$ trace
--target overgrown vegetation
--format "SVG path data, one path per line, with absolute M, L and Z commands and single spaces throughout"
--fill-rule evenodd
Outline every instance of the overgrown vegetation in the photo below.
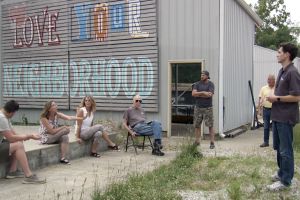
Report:
M 300 124 L 297 124 L 294 128 L 294 149 L 299 152 L 300 152 Z
M 163 200 L 176 199 L 180 199 L 180 197 L 175 191 L 185 186 L 190 185 L 190 180 L 194 173 L 193 168 L 198 161 L 201 160 L 202 156 L 197 150 L 195 146 L 188 145 L 183 148 L 182 153 L 173 161 L 170 164 L 161 166 L 160 168 L 148 173 L 142 175 L 136 174 L 132 174 L 128 179 L 128 180 L 122 183 L 111 184 L 103 194 L 96 190 L 93 195 L 93 199 L 101 199 L 120 200 L 124 199 L 129 200 L 141 200 L 156 199 Z
M 183 191 L 201 191 L 202 198 L 217 199 L 232 199 L 236 200 L 243 199 L 299 199 L 300 195 L 298 190 L 294 188 L 280 192 L 270 192 L 266 190 L 266 185 L 271 184 L 270 177 L 277 169 L 275 157 L 271 156 L 253 156 L 255 155 L 244 156 L 234 155 L 230 157 L 204 157 L 198 152 L 196 147 L 191 145 L 187 145 L 182 148 L 182 153 L 172 162 L 146 174 L 133 174 L 124 182 L 112 184 L 103 192 L 96 189 L 92 197 L 95 200 L 107 199 L 112 200 L 132 200 L 140 199 L 144 200 L 161 199 L 183 199 L 179 194 Z M 295 151 L 296 165 L 299 165 L 300 157 L 300 153 Z M 299 172 L 296 170 L 295 176 L 296 180 L 300 178 Z M 300 131 L 298 128 L 295 132 Z

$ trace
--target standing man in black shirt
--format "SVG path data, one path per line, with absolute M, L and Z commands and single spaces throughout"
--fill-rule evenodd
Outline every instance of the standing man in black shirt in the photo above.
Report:
M 296 46 L 292 44 L 287 43 L 281 44 L 277 54 L 277 59 L 279 63 L 281 63 L 282 67 L 279 72 L 276 82 L 274 95 L 271 95 L 266 99 L 272 103 L 271 116 L 273 127 L 273 146 L 277 153 L 277 162 L 279 169 L 277 173 L 272 176 L 272 181 L 275 182 L 267 187 L 270 191 L 277 191 L 282 190 L 290 186 L 294 175 L 294 167 L 293 138 L 293 128 L 295 124 L 299 122 L 299 106 L 298 102 L 300 101 L 300 74 L 292 62 L 296 56 L 298 50 Z
M 212 101 L 212 97 L 214 93 L 214 86 L 213 82 L 210 81 L 209 72 L 207 71 L 202 71 L 201 76 L 201 80 L 192 85 L 192 96 L 196 98 L 195 106 L 194 111 L 194 116 L 195 138 L 195 145 L 200 145 L 201 135 L 201 125 L 203 120 L 205 121 L 205 125 L 209 128 L 210 138 L 210 148 L 213 149 L 215 148 L 214 141 L 214 135 L 215 135 L 213 127 L 214 120 L 213 115 Z

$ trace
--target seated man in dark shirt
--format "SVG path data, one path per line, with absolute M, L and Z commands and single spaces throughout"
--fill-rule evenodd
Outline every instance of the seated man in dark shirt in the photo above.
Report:
M 128 131 L 132 136 L 139 135 L 154 135 L 154 148 L 152 151 L 152 155 L 163 156 L 164 154 L 160 149 L 162 148 L 161 141 L 161 135 L 162 131 L 161 124 L 157 121 L 152 121 L 147 123 L 144 110 L 141 108 L 142 100 L 140 95 L 136 95 L 133 99 L 133 103 L 132 107 L 130 107 L 124 112 L 123 119 L 123 125 Z

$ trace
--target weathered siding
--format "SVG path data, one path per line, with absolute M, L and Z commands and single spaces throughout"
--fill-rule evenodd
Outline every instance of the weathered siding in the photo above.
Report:
M 248 85 L 248 80 L 252 80 L 252 53 L 254 34 L 254 22 L 236 0 L 225 0 L 224 61 L 224 74 L 219 74 L 220 52 L 220 0 L 100 0 L 96 1 L 54 0 L 45 1 L 39 0 L 26 1 L 16 0 L 3 0 L 1 4 L 1 67 L 1 88 L 4 101 L 13 98 L 19 100 L 22 108 L 17 117 L 24 115 L 33 117 L 31 121 L 36 121 L 42 106 L 47 99 L 56 99 L 60 107 L 70 114 L 74 113 L 74 109 L 83 96 L 90 94 L 96 97 L 98 111 L 96 115 L 102 119 L 108 119 L 121 122 L 123 110 L 131 105 L 131 96 L 138 92 L 144 96 L 144 107 L 148 112 L 149 120 L 157 119 L 162 122 L 163 130 L 167 130 L 169 115 L 168 107 L 171 102 L 167 95 L 170 91 L 168 68 L 168 61 L 203 61 L 203 67 L 210 72 L 211 80 L 215 83 L 216 89 L 213 100 L 216 132 L 218 132 L 219 101 L 219 78 L 223 75 L 224 95 L 224 131 L 237 127 L 251 120 L 251 103 Z M 15 29 L 11 9 L 17 5 L 25 8 L 17 11 L 32 17 L 35 24 L 35 16 L 39 16 L 40 29 L 46 23 L 43 36 L 44 46 L 38 46 L 39 39 L 36 26 L 34 26 L 34 35 L 33 44 L 29 47 L 13 48 Z M 49 18 L 44 19 L 44 10 L 52 14 L 59 13 L 58 17 L 53 16 L 56 23 L 52 36 L 53 41 L 59 36 L 61 43 L 54 45 L 49 45 L 49 35 L 48 30 Z M 104 15 L 108 14 L 108 23 L 103 22 L 102 30 L 97 29 L 99 34 L 95 32 L 94 16 L 91 9 L 96 7 Z M 30 39 L 30 19 L 21 15 L 21 22 L 26 18 L 26 38 Z M 134 3 L 140 9 L 134 10 L 129 16 L 129 8 Z M 131 33 L 129 24 L 138 25 L 133 27 L 141 34 Z M 18 31 L 18 39 L 22 38 L 22 22 Z M 133 18 L 135 23 L 129 23 L 129 18 L 134 15 L 140 18 Z
M 159 103 L 166 106 L 161 106 L 161 114 L 163 125 L 166 126 L 168 115 L 167 104 L 172 102 L 167 96 L 169 88 L 167 75 L 168 73 L 168 61 L 174 60 L 181 61 L 190 61 L 196 59 L 201 60 L 203 59 L 205 63 L 204 66 L 210 73 L 211 79 L 217 87 L 218 83 L 218 76 L 219 32 L 219 1 L 217 0 L 202 1 L 196 0 L 158 0 L 159 32 L 159 45 L 160 59 L 159 63 L 160 67 L 160 79 L 161 89 L 160 94 L 161 98 Z M 218 114 L 218 90 L 216 87 L 216 92 L 213 99 L 215 120 L 215 128 L 218 124 L 217 118 Z
M 245 13 L 241 6 L 233 0 L 225 1 L 224 47 L 224 99 L 224 132 L 235 128 L 247 123 L 251 122 L 252 115 L 250 89 L 249 91 L 248 80 L 252 81 L 253 73 L 253 50 L 255 26 L 253 21 L 247 13 Z
M 3 100 L 14 99 L 18 100 L 22 108 L 41 108 L 45 102 L 50 99 L 56 100 L 60 107 L 66 109 L 74 109 L 84 95 L 93 95 L 96 100 L 98 110 L 115 111 L 123 111 L 131 105 L 132 96 L 138 92 L 142 95 L 145 103 L 144 107 L 147 111 L 158 112 L 158 94 L 159 90 L 158 71 L 157 17 L 156 8 L 156 0 L 130 0 L 126 1 L 108 0 L 91 1 L 55 0 L 47 1 L 38 0 L 34 1 L 3 1 L 1 7 L 2 27 L 1 32 L 2 72 L 2 88 Z

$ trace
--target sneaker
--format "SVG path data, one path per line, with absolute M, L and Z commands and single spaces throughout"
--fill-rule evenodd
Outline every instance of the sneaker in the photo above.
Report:
M 164 153 L 158 149 L 153 149 L 152 151 L 152 155 L 160 156 L 164 156 Z
M 25 178 L 22 183 L 25 184 L 42 184 L 46 183 L 46 180 L 44 179 L 42 179 L 36 176 L 38 175 L 34 174 L 28 177 L 25 177 Z
M 24 178 L 24 173 L 22 171 L 16 170 L 17 171 L 7 173 L 6 178 L 7 179 L 20 178 Z
M 259 146 L 262 147 L 268 147 L 270 145 L 267 143 L 263 143 Z
M 219 137 L 221 138 L 225 138 L 227 136 L 225 134 L 221 133 L 219 133 Z
M 214 143 L 212 141 L 210 144 L 210 149 L 214 149 L 215 147 Z
M 270 191 L 279 191 L 284 190 L 288 188 L 289 187 L 281 183 L 281 181 L 277 181 L 272 184 L 267 186 L 267 189 Z
M 280 178 L 277 173 L 271 176 L 271 181 L 274 182 L 280 181 Z

